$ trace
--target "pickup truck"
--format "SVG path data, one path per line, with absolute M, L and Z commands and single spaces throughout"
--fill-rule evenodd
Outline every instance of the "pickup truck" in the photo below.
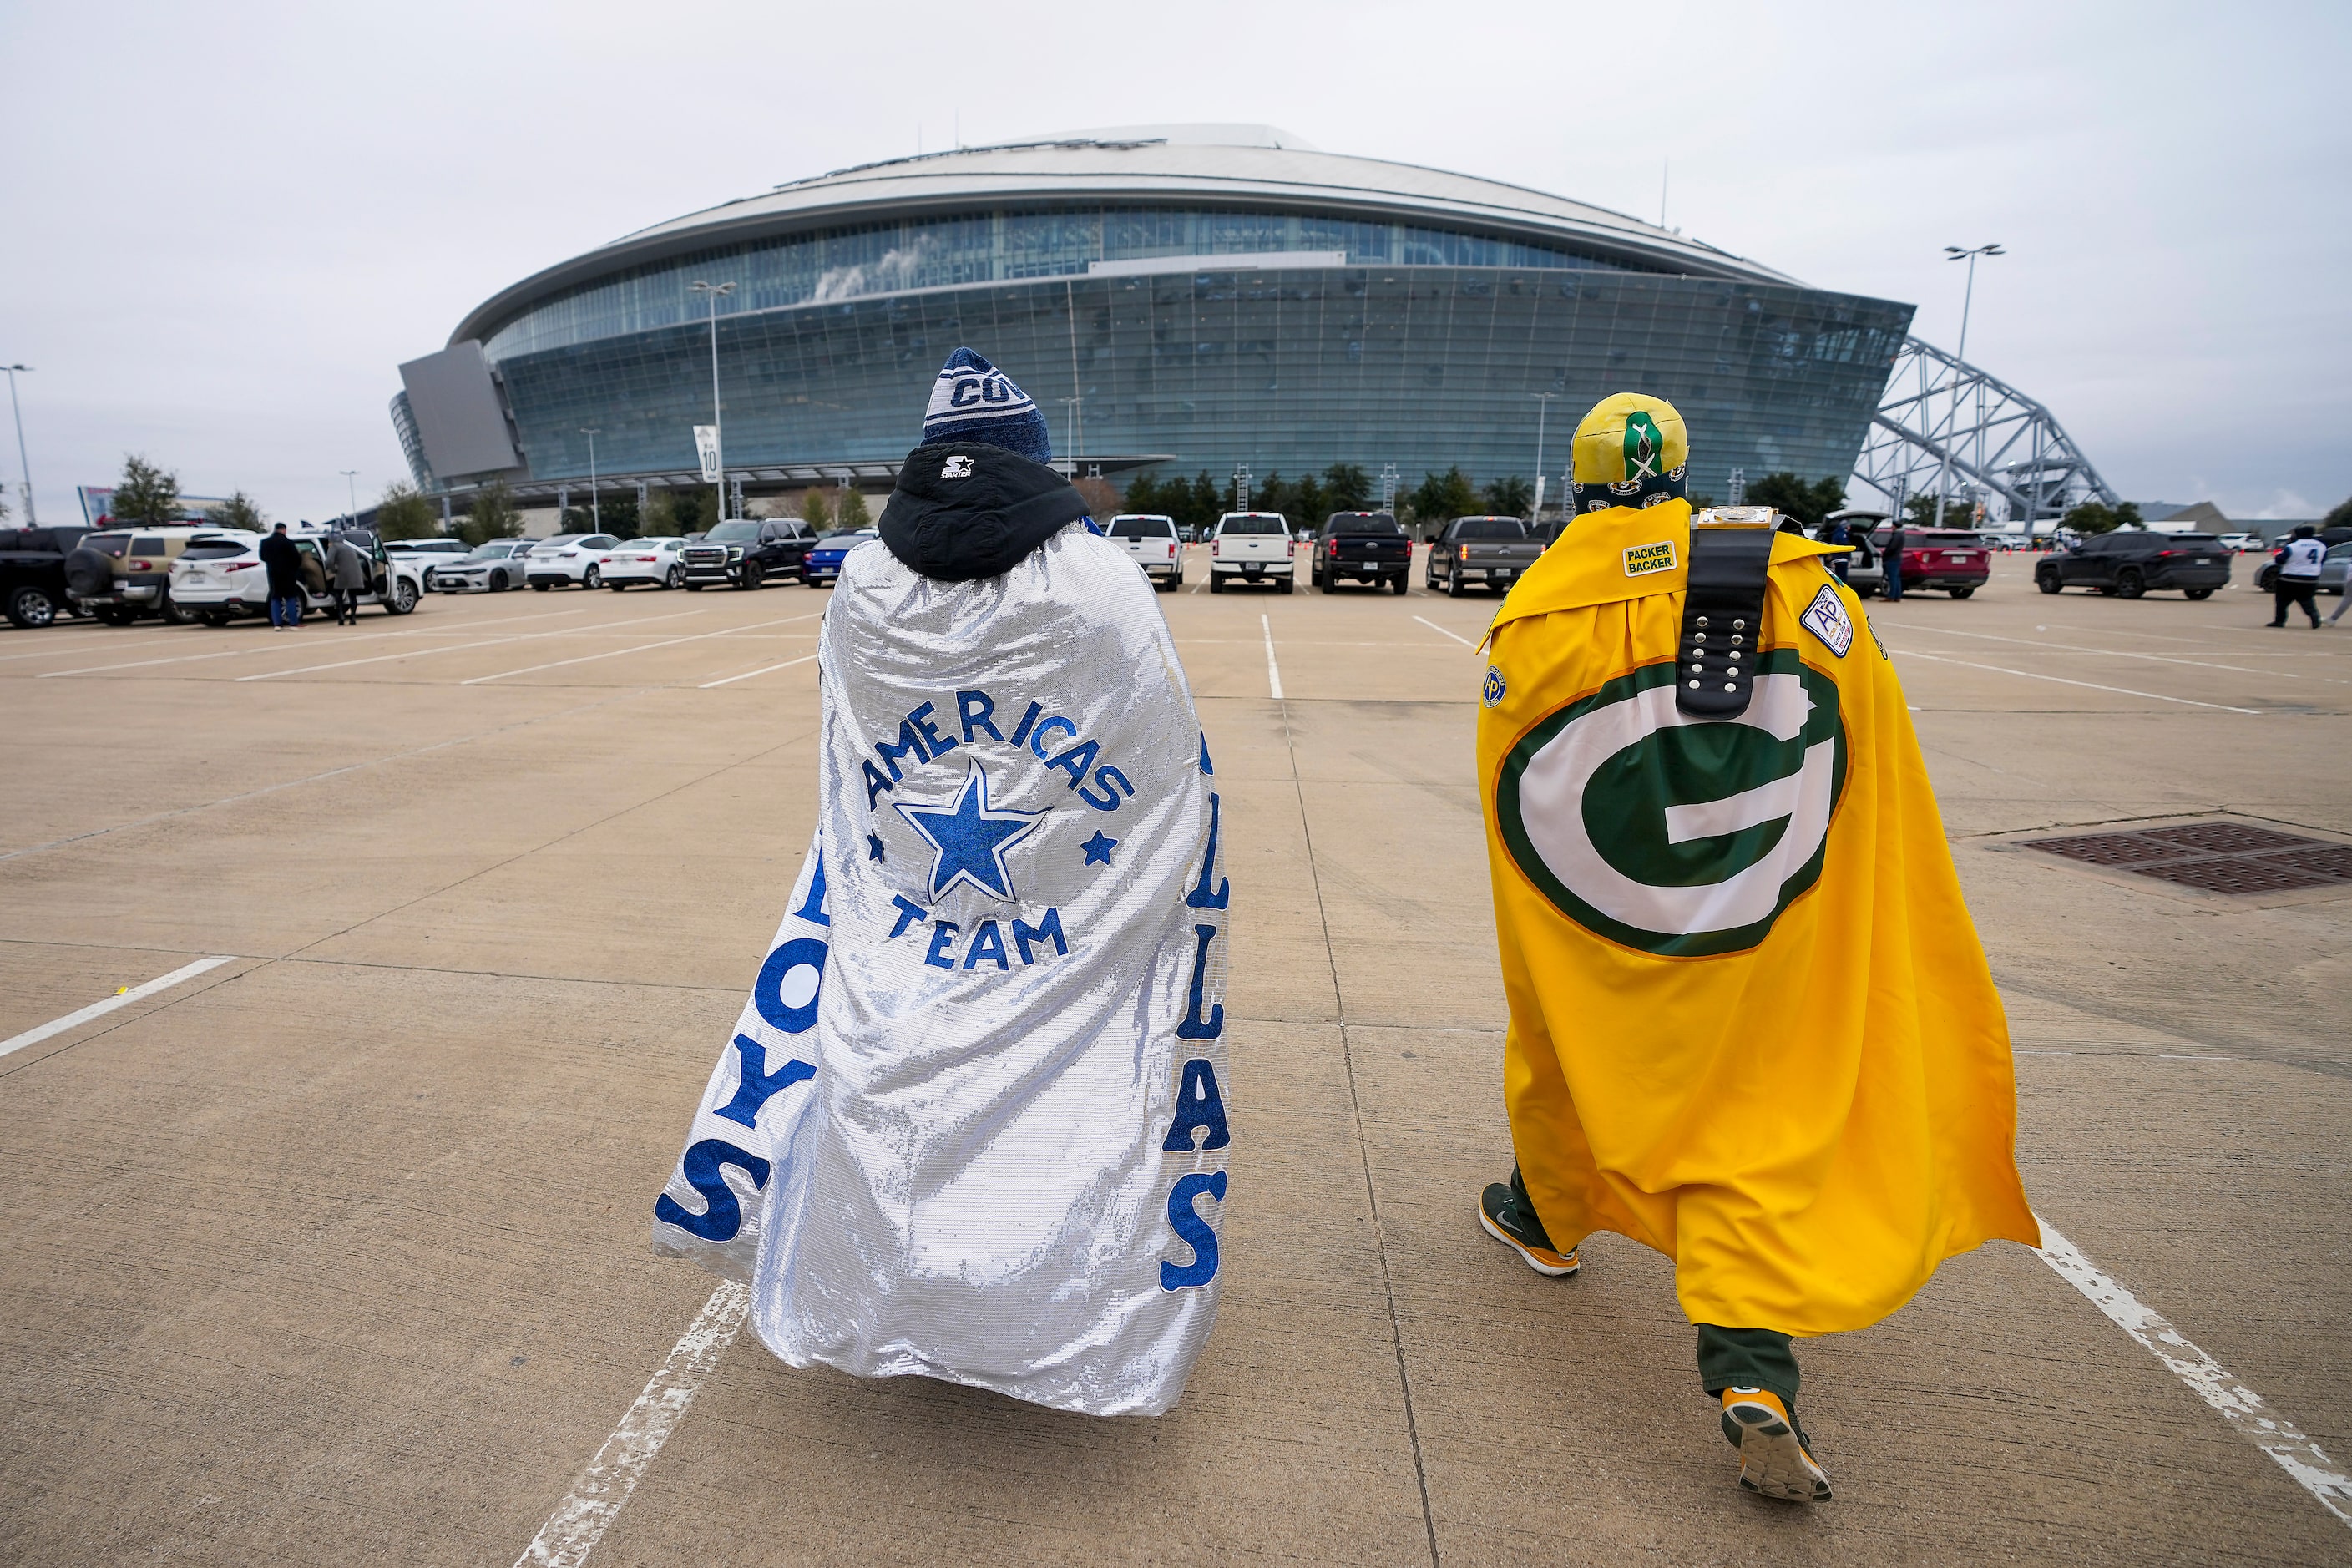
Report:
M 1183 584 L 1181 543 L 1174 520 L 1160 514 L 1121 514 L 1112 518 L 1107 535 L 1139 564 L 1157 591 L 1171 591 Z
M 1432 543 L 1425 570 L 1425 586 L 1433 593 L 1442 586 L 1449 597 L 1459 597 L 1470 587 L 1492 587 L 1506 591 L 1541 557 L 1546 543 L 1531 536 L 1519 518 L 1505 516 L 1471 516 L 1454 519 Z
M 51 625 L 59 614 L 71 611 L 63 563 L 89 530 L 79 527 L 0 529 L 0 608 L 13 626 L 28 629 Z
M 1392 515 L 1383 512 L 1336 512 L 1329 515 L 1312 543 L 1311 572 L 1314 584 L 1323 593 L 1331 593 L 1341 577 L 1368 582 L 1375 587 L 1391 586 L 1400 596 L 1408 591 L 1412 543 Z
M 1276 583 L 1281 594 L 1293 593 L 1295 575 L 1292 540 L 1286 521 L 1280 513 L 1231 512 L 1223 515 L 1211 535 L 1209 590 L 1215 595 L 1234 583 Z
M 769 578 L 803 578 L 804 563 L 815 538 L 805 523 L 794 519 L 738 520 L 721 521 L 699 540 L 691 542 L 680 552 L 689 592 L 729 582 L 743 589 L 758 588 Z

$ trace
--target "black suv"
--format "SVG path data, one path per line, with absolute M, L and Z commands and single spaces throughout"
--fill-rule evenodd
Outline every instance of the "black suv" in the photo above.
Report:
M 21 629 L 49 626 L 61 611 L 78 614 L 68 595 L 65 561 L 89 529 L 77 527 L 0 529 L 0 606 L 11 623 Z
M 1413 543 L 1390 512 L 1332 512 L 1313 542 L 1310 570 L 1313 584 L 1324 593 L 1331 593 L 1342 577 L 1370 583 L 1376 590 L 1386 585 L 1401 595 L 1407 592 Z
M 2095 535 L 2075 548 L 2053 553 L 2036 565 L 2035 582 L 2042 593 L 2054 595 L 2068 587 L 2082 587 L 2133 600 L 2150 590 L 2180 590 L 2190 600 L 2203 600 L 2231 580 L 2231 553 L 2213 534 L 2169 533 L 2131 530 Z
M 680 551 L 688 589 L 694 591 L 729 582 L 740 588 L 758 588 L 768 579 L 802 578 L 807 554 L 815 539 L 805 523 L 796 519 L 736 520 L 724 521 Z

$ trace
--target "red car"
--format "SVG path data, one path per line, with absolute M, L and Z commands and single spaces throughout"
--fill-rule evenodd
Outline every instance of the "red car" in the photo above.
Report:
M 1897 547 L 1895 541 L 1900 535 L 1902 588 L 1906 594 L 1924 589 L 1940 589 L 1958 600 L 1967 598 L 1990 579 L 1990 552 L 1975 533 L 1964 531 L 1912 529 L 1879 531 L 1872 541 L 1882 555 Z

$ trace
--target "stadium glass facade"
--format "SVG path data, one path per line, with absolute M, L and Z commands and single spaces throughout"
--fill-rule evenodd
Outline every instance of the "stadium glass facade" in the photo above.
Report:
M 1403 486 L 1457 464 L 1474 482 L 1535 475 L 1538 393 L 1553 393 L 1546 464 L 1556 498 L 1575 418 L 1609 392 L 1639 389 L 1675 401 L 1693 429 L 1693 490 L 1725 497 L 1732 468 L 1842 477 L 1849 473 L 1913 314 L 1908 305 L 1811 289 L 1608 214 L 1609 225 L 1537 209 L 1557 199 L 1416 170 L 1466 191 L 1405 217 L 1370 198 L 1351 216 L 1348 181 L 1395 178 L 1398 166 L 1265 149 L 1231 152 L 1233 174 L 1128 144 L 1139 182 L 1294 181 L 1307 200 L 1021 200 L 1076 164 L 1045 164 L 1061 153 L 981 150 L 940 161 L 950 176 L 973 162 L 1007 199 L 961 208 L 930 196 L 891 216 L 850 170 L 785 192 L 835 186 L 865 205 L 856 223 L 824 208 L 831 191 L 790 211 L 704 214 L 656 230 L 657 254 L 627 241 L 606 268 L 585 257 L 479 310 L 457 333 L 482 341 L 533 482 L 585 480 L 593 426 L 601 476 L 682 482 L 697 463 L 691 427 L 710 421 L 710 326 L 693 280 L 735 282 L 716 320 L 728 468 L 772 489 L 829 471 L 892 469 L 916 442 L 931 378 L 949 351 L 969 344 L 1003 367 L 1047 413 L 1058 453 L 1117 471 L 1142 455 L 1165 455 L 1161 474 L 1304 474 L 1339 462 L 1398 468 Z M 422 483 L 432 479 L 409 410 L 396 399 L 394 417 Z M 1081 149 L 1090 170 L 1114 154 Z

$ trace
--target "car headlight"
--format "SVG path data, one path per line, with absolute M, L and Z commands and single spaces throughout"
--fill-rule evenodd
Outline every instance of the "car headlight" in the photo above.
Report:
M 727 551 L 727 556 L 730 561 L 740 560 L 743 553 L 741 547 L 730 545 Z

